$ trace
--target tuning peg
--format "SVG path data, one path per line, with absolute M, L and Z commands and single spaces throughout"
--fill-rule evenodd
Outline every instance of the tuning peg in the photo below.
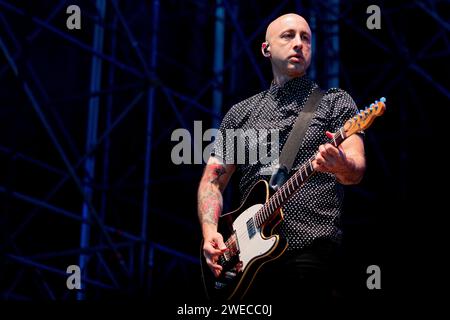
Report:
M 387 102 L 386 101 L 386 99 L 387 98 L 384 97 L 380 98 L 380 101 L 383 103 Z

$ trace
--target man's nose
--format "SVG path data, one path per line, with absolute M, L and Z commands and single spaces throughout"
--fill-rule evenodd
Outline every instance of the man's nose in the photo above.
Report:
M 302 43 L 301 37 L 300 35 L 296 35 L 294 39 L 293 38 L 294 44 L 294 50 L 298 50 L 301 49 Z

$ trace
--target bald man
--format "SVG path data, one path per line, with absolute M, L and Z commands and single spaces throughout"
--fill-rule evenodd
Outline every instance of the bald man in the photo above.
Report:
M 357 113 L 357 108 L 352 98 L 343 90 L 334 88 L 326 91 L 317 108 L 295 159 L 290 175 L 317 152 L 313 166 L 318 173 L 314 175 L 283 205 L 284 219 L 279 227 L 279 233 L 289 244 L 281 258 L 266 264 L 258 272 L 247 296 L 253 297 L 275 290 L 281 290 L 296 293 L 292 297 L 310 299 L 330 297 L 334 256 L 341 239 L 340 220 L 343 196 L 343 186 L 361 182 L 365 169 L 364 145 L 362 137 L 358 134 L 350 137 L 337 148 L 328 143 L 328 137 Z M 226 138 L 228 143 L 216 143 L 204 171 L 198 190 L 198 213 L 204 241 L 203 250 L 205 260 L 215 277 L 219 278 L 223 269 L 218 260 L 228 250 L 218 229 L 218 220 L 222 213 L 223 203 L 222 194 L 234 172 L 238 172 L 241 204 L 255 183 L 262 179 L 268 181 L 271 177 L 265 173 L 273 171 L 273 163 L 266 163 L 260 159 L 256 162 L 246 159 L 246 163 L 237 163 L 235 150 L 224 145 L 235 143 L 227 138 L 227 131 L 240 129 L 244 132 L 257 132 L 261 130 L 276 130 L 279 134 L 279 141 L 269 141 L 269 145 L 277 142 L 281 151 L 296 120 L 312 91 L 319 87 L 305 75 L 311 61 L 311 30 L 306 20 L 299 15 L 290 13 L 279 17 L 268 25 L 265 39 L 261 47 L 261 53 L 272 62 L 273 80 L 270 88 L 234 105 L 226 114 L 220 126 L 220 136 Z M 249 143 L 245 145 L 245 154 L 256 152 L 259 142 L 256 134 L 249 134 Z
M 304 75 L 311 62 L 311 31 L 308 24 L 304 18 L 295 14 L 286 14 L 275 20 L 268 26 L 265 39 L 266 40 L 262 45 L 262 52 L 264 56 L 270 58 L 272 65 L 272 69 L 275 83 L 281 85 L 292 78 L 299 77 Z

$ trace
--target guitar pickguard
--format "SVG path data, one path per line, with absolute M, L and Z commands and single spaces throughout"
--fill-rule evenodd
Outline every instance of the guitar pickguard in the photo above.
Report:
M 265 238 L 262 234 L 260 229 L 255 226 L 253 231 L 251 228 L 251 222 L 254 216 L 263 205 L 261 204 L 256 204 L 246 210 L 233 222 L 233 226 L 238 244 L 239 250 L 239 261 L 242 263 L 241 268 L 245 270 L 248 264 L 254 259 L 259 256 L 264 255 L 271 251 L 277 241 L 276 237 Z M 254 226 L 257 223 L 253 223 Z

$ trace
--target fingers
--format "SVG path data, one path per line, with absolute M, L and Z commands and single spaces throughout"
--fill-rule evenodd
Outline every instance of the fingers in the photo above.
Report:
M 209 241 L 205 241 L 204 249 L 205 249 L 212 255 L 219 255 L 223 253 L 227 250 L 227 248 L 220 233 L 216 233 L 214 236 L 209 239 Z
M 314 169 L 321 172 L 326 172 L 328 168 L 327 167 L 327 163 L 331 160 L 331 156 L 329 153 L 326 145 L 321 145 L 320 144 L 318 153 L 317 153 L 314 161 L 313 164 Z
M 221 265 L 217 263 L 220 256 L 220 254 L 216 255 L 218 254 L 209 255 L 209 254 L 205 252 L 204 254 L 206 259 L 207 265 L 208 265 L 210 269 L 216 277 L 219 277 L 222 270 L 223 269 Z
M 204 247 L 203 248 L 204 252 L 208 254 L 210 256 L 218 256 L 224 253 L 227 249 L 220 249 L 216 247 L 216 245 L 211 243 L 207 244 L 205 243 Z
M 212 245 L 217 249 L 223 251 L 227 249 L 227 248 L 223 240 L 222 234 L 218 233 L 212 239 Z
M 222 270 L 222 266 L 218 262 L 219 258 L 222 254 L 228 250 L 224 242 L 223 243 L 223 238 L 220 233 L 216 233 L 208 239 L 205 239 L 203 248 L 203 252 L 207 263 L 209 267 L 215 276 L 219 277 Z
M 328 144 L 322 145 L 319 147 L 319 151 L 324 159 L 327 160 L 334 159 L 338 157 L 339 155 L 339 150 L 331 144 L 327 143 Z
M 315 170 L 322 172 L 332 172 L 338 161 L 341 154 L 341 150 L 339 150 L 330 143 L 328 143 L 319 146 L 319 150 L 313 162 L 313 166 Z M 325 134 L 329 139 L 333 139 L 334 134 L 326 130 Z
M 206 260 L 207 263 L 210 269 L 216 277 L 219 277 L 222 270 L 223 269 L 222 266 L 217 263 L 217 258 L 215 258 L 211 256 L 209 257 L 205 256 Z
M 313 163 L 314 169 L 320 172 L 331 172 L 336 165 L 339 160 L 340 154 L 340 150 L 328 143 L 327 144 L 321 145 Z
M 328 172 L 328 168 L 326 167 L 326 163 L 322 156 L 316 156 L 316 159 L 312 162 L 314 170 L 318 171 L 319 172 Z

